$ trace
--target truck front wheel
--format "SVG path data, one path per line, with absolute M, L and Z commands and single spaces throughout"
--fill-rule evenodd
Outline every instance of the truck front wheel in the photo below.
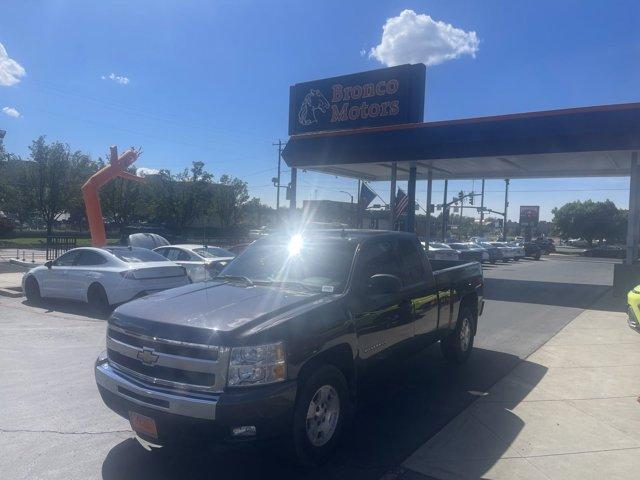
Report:
M 461 364 L 467 360 L 472 351 L 474 340 L 474 323 L 475 317 L 472 311 L 467 307 L 461 307 L 455 329 L 449 333 L 447 337 L 441 340 L 441 350 L 446 360 L 452 363 Z
M 325 462 L 331 455 L 337 446 L 342 432 L 345 419 L 350 414 L 350 409 L 348 388 L 346 379 L 339 369 L 331 365 L 327 365 L 319 368 L 304 381 L 299 391 L 294 414 L 293 437 L 293 444 L 297 461 L 306 466 L 314 466 Z

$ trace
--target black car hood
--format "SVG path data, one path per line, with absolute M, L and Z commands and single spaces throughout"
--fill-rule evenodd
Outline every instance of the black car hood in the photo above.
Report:
M 212 282 L 194 284 L 154 294 L 128 303 L 118 307 L 111 317 L 110 323 L 132 330 L 155 335 L 160 331 L 169 332 L 173 331 L 172 338 L 176 336 L 183 338 L 190 331 L 189 337 L 198 336 L 198 332 L 223 333 L 250 327 L 310 303 L 326 294 L 290 290 L 266 286 L 247 286 L 241 283 Z

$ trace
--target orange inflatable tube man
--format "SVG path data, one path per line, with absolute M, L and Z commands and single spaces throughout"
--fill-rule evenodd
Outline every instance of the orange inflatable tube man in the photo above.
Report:
M 125 151 L 122 155 L 118 156 L 116 145 L 110 148 L 110 156 L 109 165 L 103 168 L 90 177 L 81 188 L 85 205 L 88 222 L 93 246 L 98 247 L 106 246 L 106 235 L 103 220 L 99 196 L 99 191 L 101 187 L 111 180 L 118 177 L 139 182 L 144 181 L 144 179 L 126 171 L 126 169 L 138 159 L 140 152 L 132 148 Z

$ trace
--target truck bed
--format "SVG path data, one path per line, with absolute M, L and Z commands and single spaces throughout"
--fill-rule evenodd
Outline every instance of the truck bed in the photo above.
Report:
M 439 289 L 448 288 L 462 284 L 466 284 L 470 286 L 482 281 L 482 267 L 480 263 L 476 262 L 469 262 L 457 260 L 430 260 L 431 265 L 436 284 Z

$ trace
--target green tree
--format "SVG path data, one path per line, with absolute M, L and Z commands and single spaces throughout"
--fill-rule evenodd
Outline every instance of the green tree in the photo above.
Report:
M 145 207 L 143 191 L 144 186 L 139 183 L 121 178 L 117 178 L 106 184 L 100 191 L 101 206 L 103 215 L 107 222 L 117 226 L 119 229 L 136 222 L 140 221 L 149 210 L 145 211 Z M 131 166 L 127 171 L 135 175 L 136 168 Z
M 243 207 L 250 199 L 247 182 L 241 180 L 224 173 L 220 178 L 219 183 L 227 188 L 220 188 L 216 190 L 216 196 L 213 205 L 213 210 L 217 215 L 220 221 L 221 226 L 223 229 L 239 225 L 242 219 L 243 213 Z
M 199 217 L 209 210 L 214 199 L 213 177 L 210 173 L 205 171 L 203 162 L 193 162 L 192 167 L 174 175 L 169 170 L 163 170 L 147 185 L 148 197 L 148 203 L 155 207 L 150 217 L 181 233 Z
M 619 210 L 612 201 L 596 202 L 587 199 L 586 201 L 574 201 L 552 210 L 554 229 L 562 238 L 582 238 L 592 245 L 595 240 L 605 240 L 613 242 L 622 240 L 625 236 L 626 222 L 626 212 Z
M 70 199 L 71 167 L 69 147 L 59 142 L 47 144 L 43 135 L 30 145 L 30 162 L 27 169 L 27 181 L 34 200 L 36 209 L 46 225 L 47 235 L 51 235 L 54 223 L 68 207 Z

